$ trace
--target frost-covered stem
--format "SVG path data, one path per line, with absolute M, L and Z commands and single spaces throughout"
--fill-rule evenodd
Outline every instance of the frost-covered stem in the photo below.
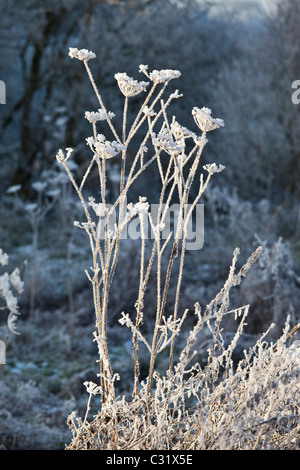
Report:
M 175 302 L 173 315 L 173 319 L 174 323 L 177 320 L 178 308 L 180 292 L 183 273 L 183 269 L 185 253 L 186 245 L 186 239 L 185 228 L 183 227 L 182 245 L 181 248 L 180 264 L 179 268 L 178 279 L 175 298 Z M 170 348 L 169 359 L 169 370 L 171 371 L 173 360 L 173 355 L 174 343 L 175 337 L 173 337 Z
M 105 206 L 106 200 L 106 165 L 105 158 L 101 158 L 101 162 L 100 163 L 99 158 L 97 158 L 97 163 L 99 160 L 99 167 L 98 165 L 100 179 L 101 183 L 101 194 L 102 202 Z M 102 166 L 101 164 L 102 161 Z
M 152 388 L 153 376 L 154 368 L 154 364 L 156 356 L 156 351 L 153 351 L 153 345 L 156 350 L 156 346 L 154 344 L 154 339 L 156 344 L 157 340 L 158 334 L 158 329 L 157 329 L 155 330 L 154 331 L 151 353 L 149 367 L 147 382 L 147 407 L 149 411 L 150 409 L 150 401 Z
M 182 164 L 182 168 L 187 165 L 187 164 L 191 159 L 193 155 L 198 147 L 198 145 L 195 145 L 192 150 L 191 150 L 189 154 Z M 175 170 L 174 172 L 170 177 L 168 183 L 169 183 L 174 180 L 176 180 L 177 176 Z
M 154 83 L 151 89 L 146 97 L 144 102 L 141 106 L 139 111 L 131 127 L 130 131 L 128 135 L 127 142 L 126 141 L 127 145 L 137 131 L 138 129 L 144 121 L 145 120 L 145 116 L 144 115 L 138 125 L 137 124 L 143 111 L 143 109 L 148 103 L 150 99 L 154 92 L 157 85 Z M 155 104 L 157 100 L 151 104 L 151 110 Z
M 184 196 L 186 200 L 186 202 L 190 191 L 190 189 L 192 184 L 198 167 L 200 158 L 206 141 L 206 134 L 207 133 L 203 132 L 199 143 L 199 147 L 197 152 L 193 163 L 190 169 L 188 177 L 185 186 L 185 194 Z
M 142 292 L 142 301 L 144 295 L 149 278 L 156 251 L 156 240 L 155 240 L 153 245 L 151 254 L 143 281 L 141 290 Z M 139 375 L 138 362 L 136 362 L 136 366 L 137 366 L 135 375 L 134 380 L 133 397 L 137 396 L 138 378 Z M 137 322 L 136 323 L 136 328 L 132 330 L 136 336 L 136 337 L 140 336 L 138 329 Z M 149 350 L 150 351 L 151 351 L 151 347 L 146 344 Z M 141 340 L 143 340 L 143 337 L 140 337 Z
M 111 375 L 110 363 L 108 351 L 107 347 L 106 330 L 106 320 L 107 304 L 108 292 L 107 281 L 105 275 L 103 276 L 102 299 L 100 293 L 99 273 L 99 269 L 96 267 L 94 270 L 94 276 L 91 280 L 93 289 L 93 296 L 96 320 L 96 324 L 98 332 L 98 336 L 101 338 L 102 344 L 100 355 L 100 384 L 102 388 L 103 392 L 102 398 L 103 404 L 106 400 L 107 396 L 107 386 L 106 382 L 104 378 Z
M 83 422 L 83 426 L 85 425 L 87 420 L 88 414 L 90 410 L 90 404 L 92 396 L 92 393 L 89 393 L 89 396 L 86 410 L 85 417 Z
M 148 375 L 147 392 L 147 403 L 148 409 L 150 406 L 150 401 L 154 369 L 154 365 L 157 353 L 157 343 L 159 330 L 159 326 L 161 321 L 161 308 L 160 310 L 161 302 L 161 260 L 160 241 L 159 236 L 156 236 L 156 241 L 157 263 L 157 302 L 156 317 L 153 334 L 150 359 Z
M 161 300 L 164 301 L 164 297 L 161 299 L 161 260 L 162 252 L 160 246 L 160 237 L 158 232 L 157 236 L 158 240 L 157 241 L 157 289 L 158 294 L 156 322 L 155 329 L 160 325 L 161 320 L 163 312 Z M 159 233 L 159 228 L 161 223 L 163 223 L 163 219 L 161 215 L 162 211 L 162 206 L 166 189 L 166 184 L 167 176 L 163 179 L 163 183 L 160 196 L 159 203 L 156 226 Z M 167 171 L 167 175 L 169 172 L 171 167 L 170 162 Z
M 146 115 L 143 116 L 139 123 L 138 120 L 142 112 L 143 112 L 143 109 L 147 104 L 156 87 L 156 84 L 154 84 L 140 110 L 132 126 L 127 139 L 126 144 L 128 145 L 129 142 L 136 133 L 137 131 L 144 122 L 146 118 Z M 155 108 L 154 107 L 159 100 L 163 94 L 168 84 L 166 83 L 165 83 L 160 91 L 149 107 L 150 112 L 151 111 Z M 153 120 L 152 125 L 152 129 L 154 125 L 158 120 L 163 112 L 163 111 L 164 110 L 160 109 Z M 173 98 L 171 94 L 170 96 L 165 104 L 165 108 L 167 108 L 172 100 Z M 148 134 L 150 130 L 151 129 L 148 129 Z M 138 123 L 136 126 L 137 121 Z
M 109 288 L 110 284 L 109 283 L 109 272 L 110 260 L 111 250 L 109 249 L 108 230 L 108 218 L 105 214 L 105 236 L 104 259 L 104 270 L 102 274 L 103 278 L 103 285 L 102 306 L 101 311 L 102 319 L 103 333 L 106 334 L 107 311 L 108 300 Z
M 92 221 L 88 210 L 84 199 L 82 193 L 80 189 L 76 183 L 71 172 L 66 164 L 66 163 L 63 159 L 62 163 L 69 178 L 79 198 L 84 211 L 88 222 L 90 226 L 91 233 L 95 241 L 97 237 L 92 225 Z
M 122 136 L 123 144 L 125 144 L 126 140 L 126 129 L 127 121 L 128 103 L 128 98 L 126 95 L 124 102 L 123 119 Z
M 203 319 L 201 315 L 200 307 L 198 303 L 196 303 L 195 306 L 195 313 L 198 317 L 197 323 L 195 325 L 192 331 L 190 331 L 186 344 L 186 345 L 183 349 L 180 355 L 178 363 L 176 366 L 176 373 L 179 373 L 182 379 L 183 373 L 189 361 L 189 354 L 191 349 L 195 343 L 197 336 L 197 335 L 202 328 L 203 326 Z
M 201 197 L 205 191 L 205 190 L 207 187 L 212 175 L 213 174 L 209 173 L 204 184 L 203 183 L 203 176 L 201 173 L 200 178 L 200 184 L 198 193 L 193 202 L 187 214 L 186 218 L 185 227 L 187 224 L 188 220 L 189 220 L 196 205 Z
M 88 75 L 89 78 L 95 93 L 99 103 L 102 110 L 106 112 L 106 109 L 100 94 L 99 93 L 93 77 L 88 64 L 87 61 L 83 61 L 85 67 L 87 71 Z M 114 136 L 118 142 L 119 143 L 121 143 L 121 141 L 108 115 L 107 117 L 107 121 L 110 128 Z
M 132 184 L 151 163 L 157 159 L 157 153 L 156 153 L 145 163 L 144 163 L 142 167 L 132 176 L 133 171 L 130 171 L 126 184 L 121 194 L 121 196 L 125 195 Z
M 114 205 L 115 208 L 119 203 L 119 216 L 117 230 L 117 234 L 114 246 L 114 253 L 111 266 L 110 273 L 108 280 L 109 286 L 112 282 L 115 271 L 117 263 L 119 251 L 120 239 L 121 233 L 122 217 L 124 209 L 124 201 L 126 197 L 127 191 L 126 187 L 118 198 Z
M 172 251 L 171 253 L 167 270 L 166 277 L 162 299 L 159 310 L 157 310 L 157 314 L 152 341 L 151 354 L 148 375 L 147 391 L 148 409 L 150 405 L 150 401 L 152 385 L 154 368 L 155 361 L 157 353 L 158 338 L 159 328 L 161 321 L 166 300 L 167 292 L 169 286 L 169 282 L 171 274 L 172 267 L 174 259 L 177 255 L 178 245 L 177 247 L 178 240 L 174 240 Z
M 107 229 L 108 223 L 108 218 L 106 214 L 105 229 L 105 237 L 104 260 L 104 265 L 102 269 L 102 294 L 100 297 L 100 286 L 97 277 L 97 296 L 96 294 L 97 309 L 99 312 L 99 335 L 101 338 L 102 344 L 101 351 L 104 357 L 100 357 L 100 374 L 105 377 L 109 378 L 112 374 L 107 344 L 107 315 L 109 294 L 110 284 L 109 280 L 110 274 L 109 269 L 111 257 L 112 249 L 109 244 Z M 103 402 L 105 402 L 109 393 L 106 382 L 102 380 L 101 384 L 103 391 Z
M 161 221 L 160 217 L 161 211 L 161 207 L 163 195 L 163 188 L 162 190 L 159 205 L 156 224 L 156 229 L 158 233 L 154 235 L 156 239 L 157 262 L 157 288 L 156 286 L 157 292 L 156 317 L 154 330 L 155 332 L 160 324 L 161 318 L 161 261 L 161 256 L 162 256 L 160 239 L 159 232 L 159 228 Z M 153 345 L 157 344 L 155 343 L 157 342 L 153 341 Z
M 150 124 L 142 143 L 131 165 L 131 167 L 128 175 L 127 182 L 125 187 L 121 192 L 121 194 L 130 187 L 133 182 L 141 173 L 152 161 L 156 160 L 159 154 L 158 152 L 155 152 L 155 155 L 146 163 L 140 166 L 142 167 L 137 171 L 135 175 L 134 174 L 135 168 L 140 157 L 140 149 L 144 146 L 148 139 L 153 127 L 154 123 L 154 120 L 151 126 L 151 124 Z M 128 135 L 127 143 L 127 145 L 129 140 L 129 136 Z
M 167 294 L 169 286 L 169 283 L 171 275 L 174 259 L 177 255 L 178 249 L 178 238 L 176 238 L 173 243 L 173 245 L 169 259 L 168 265 L 166 273 L 163 291 L 161 301 L 159 305 L 158 304 L 159 315 L 157 318 L 157 324 L 159 325 L 161 321 L 163 315 L 166 302 Z M 162 252 L 165 246 L 164 246 L 161 251 L 162 254 Z
M 141 231 L 141 246 L 140 269 L 140 274 L 138 295 L 137 306 L 136 322 L 135 324 L 137 330 L 140 325 L 143 305 L 144 291 L 145 287 L 144 276 L 145 252 L 145 237 L 143 219 L 143 214 L 139 214 Z M 139 366 L 138 362 L 137 353 L 138 346 L 137 341 L 137 334 L 134 330 L 132 339 L 133 347 L 134 376 L 133 396 L 135 397 L 137 396 L 138 388 Z
M 109 266 L 110 262 L 109 263 L 110 257 L 110 251 L 109 246 L 110 244 L 108 230 L 108 217 L 106 213 L 105 216 L 105 223 L 104 232 L 105 230 L 104 237 L 104 250 L 105 276 L 106 274 L 105 282 L 108 282 L 108 277 Z M 107 287 L 109 290 L 109 282 L 107 285 Z
M 123 118 L 122 135 L 123 144 L 126 146 L 126 126 L 127 122 L 128 104 L 128 98 L 126 95 L 124 102 Z M 122 151 L 122 162 L 121 166 L 120 183 L 120 194 L 122 193 L 124 186 L 125 178 L 126 160 L 126 156 L 127 154 L 126 149 Z
M 107 345 L 106 329 L 107 307 L 108 293 L 105 287 L 103 294 L 102 304 L 101 319 L 102 320 L 101 327 L 103 346 L 103 350 L 105 358 L 100 358 L 101 369 L 104 377 L 108 377 L 111 375 L 110 360 Z M 103 403 L 107 400 L 108 395 L 108 391 L 107 389 L 105 379 L 102 384 L 103 388 Z
M 157 292 L 157 298 L 156 296 L 157 302 L 157 308 L 155 325 L 154 329 L 156 332 L 157 327 L 160 323 L 160 316 L 159 316 L 161 301 L 161 252 L 160 248 L 161 244 L 160 243 L 160 238 L 158 238 L 157 243 L 157 274 L 156 278 L 157 284 L 156 288 Z
M 98 277 L 98 269 L 94 267 L 94 274 L 93 278 L 90 278 L 92 284 L 93 292 L 94 307 L 95 309 L 96 323 L 99 334 L 100 335 L 102 334 L 101 317 L 101 310 L 100 289 L 100 285 Z
M 245 305 L 243 315 L 239 323 L 239 325 L 237 330 L 231 343 L 226 352 L 228 357 L 227 358 L 223 375 L 223 380 L 225 380 L 226 376 L 227 373 L 230 366 L 230 362 L 232 355 L 232 353 L 237 343 L 239 338 L 242 333 L 243 328 L 245 325 L 245 321 L 249 311 L 249 305 Z

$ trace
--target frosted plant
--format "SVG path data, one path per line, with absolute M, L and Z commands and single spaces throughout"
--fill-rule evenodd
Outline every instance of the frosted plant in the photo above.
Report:
M 165 69 L 159 71 L 157 70 L 153 70 L 153 71 L 149 73 L 148 70 L 148 65 L 143 65 L 142 63 L 139 67 L 139 69 L 140 73 L 144 73 L 152 82 L 157 84 L 162 83 L 168 83 L 170 80 L 175 79 L 180 77 L 181 75 L 180 71 L 177 70 Z
M 69 56 L 72 58 L 76 58 L 84 62 L 88 62 L 87 61 L 96 57 L 95 53 L 91 52 L 86 49 L 83 49 L 79 50 L 76 48 L 70 48 L 69 51 Z
M 1 307 L 2 310 L 8 310 L 9 312 L 7 322 L 8 330 L 18 335 L 16 328 L 16 323 L 19 313 L 19 309 L 17 300 L 17 296 L 21 294 L 24 288 L 24 284 L 20 276 L 20 272 L 19 268 L 15 268 L 11 274 L 7 272 L 3 273 L 0 277 L 0 296 L 4 302 L 4 306 Z M 3 267 L 8 264 L 9 258 L 7 254 L 0 248 L 0 263 Z
M 122 120 L 107 111 L 88 64 L 88 60 L 96 56 L 90 52 L 70 48 L 70 57 L 82 60 L 99 103 L 98 112 L 85 114 L 92 125 L 92 136 L 86 139 L 91 152 L 89 164 L 79 182 L 67 166 L 72 157 L 72 149 L 58 150 L 57 160 L 64 168 L 77 194 L 84 213 L 84 220 L 73 223 L 86 232 L 91 249 L 92 265 L 86 273 L 92 287 L 96 324 L 94 335 L 99 355 L 99 384 L 85 382 L 89 398 L 84 421 L 72 412 L 67 421 L 74 437 L 67 449 L 186 449 L 231 448 L 269 448 L 272 438 L 279 448 L 287 440 L 281 438 L 278 426 L 281 417 L 291 423 L 291 437 L 296 440 L 294 424 L 298 415 L 297 403 L 299 392 L 295 385 L 297 367 L 294 354 L 285 345 L 288 336 L 285 331 L 279 345 L 266 347 L 262 338 L 236 367 L 231 356 L 242 333 L 249 310 L 249 304 L 230 310 L 230 293 L 232 288 L 238 286 L 261 254 L 261 247 L 257 248 L 244 265 L 237 270 L 238 248 L 234 251 L 228 277 L 220 291 L 204 310 L 196 302 L 194 325 L 178 355 L 174 347 L 189 313 L 187 309 L 181 312 L 179 303 L 187 243 L 187 230 L 193 212 L 214 174 L 223 170 L 224 166 L 213 163 L 205 165 L 202 172 L 200 162 L 208 133 L 225 125 L 221 119 L 213 118 L 208 108 L 193 108 L 192 114 L 201 134 L 190 130 L 178 123 L 175 117 L 169 118 L 168 109 L 171 102 L 181 97 L 177 90 L 167 95 L 169 81 L 180 77 L 180 72 L 175 70 L 148 71 L 148 66 L 140 65 L 139 71 L 148 77 L 149 82 L 140 82 L 122 73 L 115 75 L 120 91 L 125 97 Z M 140 258 L 139 280 L 136 289 L 135 316 L 120 311 L 119 323 L 131 331 L 133 370 L 131 399 L 118 396 L 116 382 L 123 379 L 113 371 L 107 332 L 110 290 L 117 267 L 123 231 L 132 227 L 133 222 L 139 226 Z M 156 213 L 151 212 L 146 196 L 140 196 L 138 201 L 128 203 L 127 198 L 132 185 L 151 165 L 156 167 L 160 185 Z M 152 335 L 146 335 L 142 330 L 150 276 L 153 271 L 155 278 L 155 306 Z M 204 328 L 208 328 L 212 337 L 206 364 L 200 364 L 195 347 L 198 334 Z M 162 237 L 173 196 L 179 201 L 177 224 L 166 238 Z M 222 319 L 231 314 L 237 322 L 237 331 L 227 346 L 222 336 Z M 112 205 L 107 202 L 107 176 L 111 167 L 120 189 Z M 141 105 L 128 131 L 127 126 L 128 100 L 137 94 L 141 100 Z M 98 170 L 99 188 L 94 197 L 85 193 L 85 185 L 93 167 Z M 140 343 L 145 347 L 149 357 L 147 377 L 141 380 L 139 349 Z M 99 395 L 99 412 L 89 421 L 90 404 L 93 397 Z M 168 352 L 168 367 L 162 374 L 157 367 L 160 355 Z M 99 124 L 107 124 L 112 141 L 96 129 Z M 274 383 L 280 398 L 288 395 L 292 399 L 287 406 L 272 392 Z M 149 222 L 153 236 L 150 243 L 146 236 L 146 222 Z M 260 429 L 264 429 L 265 423 L 271 423 L 270 430 L 260 439 Z M 172 278 L 175 286 L 170 308 L 170 283 Z M 264 396 L 266 390 L 272 394 L 269 407 Z M 279 353 L 286 358 L 278 370 Z M 259 407 L 252 411 L 257 391 Z M 138 148 L 134 145 L 138 131 L 141 138 Z M 189 197 L 193 186 L 193 198 Z M 115 175 L 119 168 L 119 178 Z M 282 379 L 288 377 L 287 383 Z
M 20 315 L 18 301 L 18 296 L 21 295 L 24 289 L 24 283 L 22 279 L 22 274 L 19 268 L 16 268 L 9 274 L 5 268 L 5 272 L 0 275 L 0 296 L 1 302 L 0 311 L 8 312 L 6 324 L 6 331 L 3 343 L 6 347 L 8 342 L 10 333 L 19 334 L 16 324 L 19 316 Z M 8 255 L 0 248 L 0 265 L 7 266 L 9 261 Z M 0 360 L 0 373 L 3 362 Z
M 224 124 L 223 120 L 219 119 L 212 118 L 211 114 L 211 110 L 208 108 L 204 107 L 200 109 L 196 107 L 194 107 L 192 111 L 193 116 L 196 123 L 200 129 L 204 132 L 208 132 L 218 128 L 222 126 L 224 126 Z
M 110 112 L 102 111 L 104 110 L 100 109 L 96 112 L 86 112 L 85 115 L 86 118 L 89 122 L 94 123 L 94 122 L 106 120 L 109 117 L 111 119 L 115 116 L 114 113 Z
M 131 77 L 130 77 L 125 73 L 118 73 L 114 75 L 117 81 L 120 89 L 124 96 L 128 98 L 128 97 L 132 97 L 137 95 L 143 91 L 146 91 L 146 89 L 149 84 L 149 82 L 142 82 L 144 81 L 139 82 Z

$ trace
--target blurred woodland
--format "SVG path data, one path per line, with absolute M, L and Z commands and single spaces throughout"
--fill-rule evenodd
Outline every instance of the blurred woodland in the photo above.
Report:
M 166 67 L 181 70 L 182 76 L 178 86 L 184 97 L 175 113 L 187 126 L 192 125 L 190 109 L 195 103 L 210 107 L 226 121 L 226 127 L 209 148 L 216 159 L 228 167 L 221 185 L 232 189 L 236 188 L 240 196 L 249 201 L 265 198 L 272 203 L 296 210 L 299 197 L 299 108 L 291 102 L 291 83 L 300 76 L 298 51 L 300 6 L 297 0 L 281 1 L 276 14 L 264 15 L 259 19 L 240 22 L 233 16 L 210 16 L 210 7 L 215 2 L 140 0 L 116 1 L 91 0 L 83 3 L 75 0 L 41 2 L 9 0 L 2 8 L 0 45 L 2 58 L 0 66 L 1 79 L 6 83 L 7 103 L 1 107 L 1 195 L 4 195 L 9 185 L 22 184 L 24 194 L 30 198 L 29 187 L 52 162 L 57 148 L 76 147 L 76 159 L 79 164 L 85 161 L 84 148 L 80 146 L 89 131 L 82 118 L 86 110 L 94 110 L 96 104 L 87 79 L 79 63 L 71 62 L 67 53 L 69 47 L 80 47 L 95 51 L 97 59 L 93 64 L 93 74 L 111 109 L 120 110 L 114 74 L 122 70 L 135 77 L 140 63 L 148 64 L 150 69 Z M 299 224 L 289 212 L 289 223 L 285 224 L 289 235 L 295 233 Z M 138 104 L 138 97 L 130 107 L 133 114 Z

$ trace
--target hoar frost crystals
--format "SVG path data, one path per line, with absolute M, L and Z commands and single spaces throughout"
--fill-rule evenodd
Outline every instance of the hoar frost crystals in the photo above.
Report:
M 149 84 L 149 82 L 142 82 L 144 81 L 139 82 L 131 77 L 130 77 L 125 73 L 119 73 L 115 74 L 115 79 L 116 79 L 121 92 L 122 92 L 125 97 L 129 98 L 137 95 L 143 91 L 147 91 L 147 89 L 146 89 Z
M 94 123 L 98 121 L 102 121 L 110 119 L 111 119 L 116 116 L 115 115 L 114 113 L 105 111 L 105 110 L 100 109 L 96 112 L 90 112 L 86 111 L 85 116 L 87 120 L 91 123 Z
M 76 58 L 84 62 L 86 62 L 91 59 L 96 58 L 96 54 L 93 52 L 88 51 L 87 49 L 83 49 L 79 50 L 76 48 L 69 48 L 69 56 L 72 58 Z
M 216 118 L 212 118 L 211 114 L 211 110 L 208 108 L 204 107 L 200 109 L 196 107 L 194 107 L 192 111 L 192 114 L 197 125 L 202 131 L 203 132 L 208 132 L 218 128 L 224 126 L 224 122 L 222 119 Z
M 16 322 L 18 317 L 20 313 L 18 304 L 17 295 L 20 295 L 23 291 L 24 287 L 24 283 L 21 278 L 19 268 L 15 268 L 13 272 L 10 275 L 7 271 L 0 276 L 0 296 L 5 304 L 3 309 L 7 309 L 9 313 L 7 319 L 7 324 L 8 330 L 15 334 L 19 334 L 16 329 Z M 0 248 L 0 264 L 4 266 L 8 264 L 9 258 L 7 254 Z

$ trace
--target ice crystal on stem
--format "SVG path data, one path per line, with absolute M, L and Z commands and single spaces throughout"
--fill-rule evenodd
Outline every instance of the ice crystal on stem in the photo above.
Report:
M 102 109 L 100 109 L 96 112 L 90 112 L 86 111 L 85 114 L 85 116 L 88 121 L 92 123 L 99 121 L 103 121 L 109 119 L 111 119 L 116 115 L 112 112 L 108 112 Z
M 172 134 L 173 134 L 176 141 L 180 141 L 182 139 L 191 138 L 196 139 L 197 137 L 197 135 L 196 134 L 185 127 L 179 124 L 174 117 L 170 127 L 171 127 Z
M 16 329 L 16 322 L 19 315 L 20 314 L 19 309 L 17 296 L 23 292 L 24 288 L 24 283 L 21 278 L 19 269 L 15 268 L 13 272 L 10 275 L 8 272 L 4 272 L 0 277 L 0 298 L 4 300 L 5 306 L 0 308 L 8 310 L 7 326 L 8 330 L 15 334 L 19 334 Z M 0 262 L 3 266 L 8 264 L 9 258 L 7 254 L 3 252 L 0 247 Z
M 86 381 L 82 384 L 84 384 L 88 393 L 92 395 L 96 395 L 101 393 L 101 387 L 100 387 L 96 384 L 90 381 Z
M 152 139 L 153 145 L 165 151 L 169 154 L 171 155 L 175 153 L 176 154 L 180 153 L 182 151 L 182 147 L 176 142 L 175 142 L 171 133 L 166 129 L 162 129 L 157 135 L 154 132 L 152 135 Z
M 153 70 L 149 75 L 150 79 L 155 83 L 168 83 L 170 80 L 178 78 L 181 76 L 181 72 L 177 70 L 166 69 L 164 70 Z
M 168 69 L 156 70 L 151 71 L 153 72 L 148 73 L 148 65 L 141 64 L 139 67 L 139 72 L 145 74 L 152 82 L 156 84 L 163 83 L 167 84 L 170 80 L 178 78 L 181 76 L 181 72 L 177 70 Z
M 135 96 L 139 94 L 143 91 L 146 91 L 146 89 L 149 84 L 149 82 L 140 81 L 135 80 L 131 77 L 130 77 L 125 73 L 116 73 L 115 75 L 115 79 L 116 79 L 121 92 L 122 92 L 124 96 L 128 98 L 131 97 Z
M 79 50 L 76 48 L 69 48 L 69 56 L 72 58 L 77 58 L 77 59 L 82 61 L 85 62 L 89 61 L 91 59 L 96 58 L 96 54 L 93 52 L 86 50 L 88 49 L 83 49 Z
M 108 209 L 105 205 L 104 203 L 95 203 L 95 199 L 92 197 L 90 197 L 89 200 L 89 204 L 93 209 L 98 217 L 102 218 L 106 216 L 108 213 Z
M 225 166 L 221 165 L 217 166 L 216 163 L 211 163 L 213 164 L 207 164 L 202 167 L 210 174 L 212 174 L 220 172 L 224 170 L 225 168 Z
M 87 138 L 86 140 L 92 151 L 104 159 L 109 159 L 118 155 L 121 151 L 126 149 L 126 146 L 115 141 L 110 141 L 106 140 L 106 137 L 102 134 L 97 134 L 96 138 L 92 137 Z
M 192 111 L 192 114 L 197 125 L 202 131 L 203 132 L 208 132 L 224 126 L 224 122 L 222 119 L 216 118 L 212 118 L 211 114 L 211 110 L 208 108 L 204 107 L 200 109 L 196 107 L 194 107 Z
M 67 154 L 66 156 L 64 152 L 62 149 L 59 149 L 58 154 L 57 152 L 56 158 L 59 163 L 63 163 L 67 162 L 67 161 L 70 157 L 73 151 L 73 149 L 71 148 L 66 148 Z
M 139 198 L 139 202 L 134 204 L 133 203 L 129 203 L 127 206 L 129 218 L 131 218 L 136 215 L 139 214 L 147 214 L 149 209 L 149 203 L 148 203 L 146 198 L 140 196 Z

